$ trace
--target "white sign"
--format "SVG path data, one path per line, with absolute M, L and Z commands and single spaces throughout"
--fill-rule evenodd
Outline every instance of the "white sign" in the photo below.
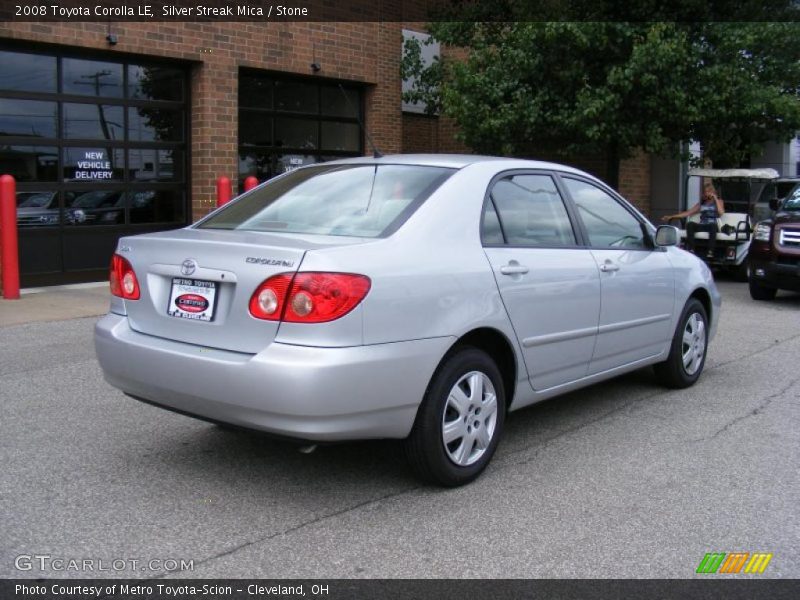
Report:
M 85 151 L 83 160 L 78 160 L 74 176 L 74 179 L 87 180 L 111 180 L 113 176 L 111 161 L 107 159 L 105 151 Z

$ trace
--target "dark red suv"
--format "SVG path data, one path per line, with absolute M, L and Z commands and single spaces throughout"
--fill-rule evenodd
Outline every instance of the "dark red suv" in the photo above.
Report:
M 749 285 L 752 298 L 758 300 L 773 300 L 778 289 L 800 291 L 800 183 L 782 200 L 770 199 L 770 208 L 776 212 L 772 218 L 760 222 L 756 225 L 749 253 Z

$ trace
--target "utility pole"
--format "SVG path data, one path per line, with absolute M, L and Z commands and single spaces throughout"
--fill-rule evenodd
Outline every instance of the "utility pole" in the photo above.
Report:
M 100 78 L 112 75 L 111 71 L 103 70 L 90 75 L 84 75 L 80 77 L 83 79 L 87 79 L 94 80 L 89 82 L 75 81 L 74 84 L 79 85 L 90 85 L 94 86 L 95 92 L 95 96 L 99 97 L 101 88 L 106 87 L 115 87 L 117 84 L 109 83 L 101 83 Z M 111 139 L 110 133 L 108 128 L 108 124 L 105 118 L 102 104 L 98 104 L 101 126 L 103 133 L 105 139 Z
M 114 87 L 118 84 L 101 82 L 101 78 L 112 75 L 112 71 L 102 70 L 90 75 L 84 75 L 80 78 L 92 80 L 87 82 L 81 81 L 72 82 L 76 85 L 90 85 L 94 86 L 95 96 L 100 97 L 101 88 L 106 87 Z M 110 140 L 111 137 L 108 125 L 104 112 L 103 106 L 100 102 L 98 105 L 99 117 L 104 139 Z M 112 148 L 106 148 L 108 161 L 111 162 L 112 158 Z

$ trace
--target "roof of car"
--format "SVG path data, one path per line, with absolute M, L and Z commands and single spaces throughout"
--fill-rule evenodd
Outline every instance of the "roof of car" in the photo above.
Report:
M 349 158 L 335 161 L 339 163 L 397 164 L 433 166 L 459 169 L 477 163 L 495 161 L 504 161 L 522 164 L 528 168 L 554 169 L 552 168 L 570 169 L 570 167 L 549 162 L 503 157 L 463 154 L 395 154 L 375 158 L 368 156 Z

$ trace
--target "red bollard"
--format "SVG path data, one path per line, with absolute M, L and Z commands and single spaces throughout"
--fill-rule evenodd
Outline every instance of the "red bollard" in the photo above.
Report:
M 249 191 L 258 185 L 258 179 L 254 176 L 248 176 L 244 181 L 244 190 L 245 192 Z
M 232 194 L 231 180 L 228 177 L 222 176 L 217 179 L 216 185 L 217 197 L 217 207 L 220 207 L 230 201 Z
M 16 186 L 14 178 L 9 175 L 1 175 L 0 180 L 0 259 L 2 263 L 2 283 L 3 295 L 5 299 L 20 299 L 17 220 L 16 209 Z

